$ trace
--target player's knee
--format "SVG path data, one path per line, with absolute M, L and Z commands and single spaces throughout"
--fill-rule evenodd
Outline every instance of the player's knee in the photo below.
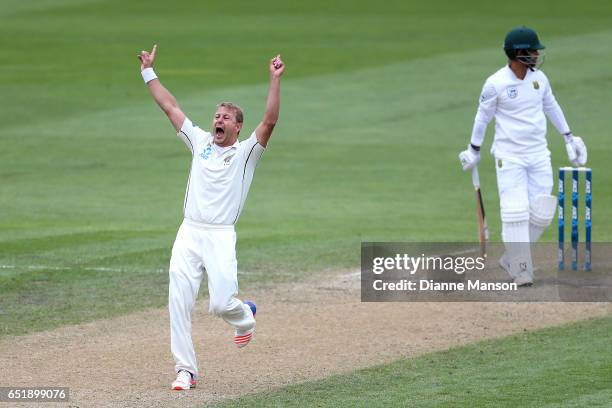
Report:
M 172 268 L 171 266 L 168 273 L 170 286 L 175 286 L 179 288 L 181 288 L 184 286 L 189 284 L 184 273 L 178 268 Z
M 189 280 L 184 273 L 179 270 L 170 268 L 169 273 L 169 299 L 180 302 L 189 298 L 192 291 L 192 284 Z
M 216 300 L 211 299 L 209 307 L 209 312 L 217 316 L 221 316 L 228 312 L 230 304 L 227 300 Z
M 555 196 L 542 194 L 534 199 L 530 206 L 530 222 L 534 225 L 541 227 L 548 227 L 553 220 L 557 204 L 557 200 Z

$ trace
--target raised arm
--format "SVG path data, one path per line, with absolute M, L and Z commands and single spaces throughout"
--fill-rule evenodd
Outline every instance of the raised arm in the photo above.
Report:
M 262 121 L 257 127 L 255 131 L 258 143 L 266 148 L 267 143 L 278 120 L 280 107 L 280 78 L 284 71 L 285 66 L 279 54 L 271 60 L 269 65 L 270 79 L 270 83 L 267 100 L 265 113 Z
M 141 72 L 149 90 L 152 96 L 156 102 L 168 117 L 177 132 L 180 130 L 185 119 L 185 115 L 181 110 L 175 98 L 160 82 L 153 70 L 153 66 L 157 51 L 157 45 L 155 45 L 150 53 L 144 50 L 137 56 L 141 62 Z

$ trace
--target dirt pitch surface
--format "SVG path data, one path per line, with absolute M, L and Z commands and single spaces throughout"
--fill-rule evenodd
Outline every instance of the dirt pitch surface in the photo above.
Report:
M 196 389 L 185 392 L 170 391 L 169 386 L 174 377 L 172 358 L 169 349 L 169 327 L 166 309 L 149 310 L 126 316 L 17 337 L 6 337 L 0 340 L 0 386 L 70 386 L 70 403 L 54 403 L 53 406 L 74 407 L 192 407 L 327 376 L 477 341 L 612 313 L 611 303 L 360 303 L 359 273 L 331 273 L 319 275 L 316 282 L 280 285 L 242 294 L 257 301 L 258 308 L 256 336 L 249 346 L 239 351 L 232 342 L 233 331 L 221 320 L 207 314 L 207 299 L 199 300 L 194 316 L 194 338 L 202 376 Z M 29 406 L 20 402 L 19 407 Z M 40 407 L 39 402 L 30 406 Z

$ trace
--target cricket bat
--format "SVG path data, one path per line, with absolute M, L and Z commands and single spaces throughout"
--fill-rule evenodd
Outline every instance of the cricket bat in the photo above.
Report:
M 480 186 L 479 176 L 478 172 L 478 168 L 475 166 L 472 170 L 472 182 L 475 190 L 476 198 L 476 210 L 479 229 L 479 237 L 481 257 L 486 255 L 486 245 L 489 238 L 489 234 L 488 229 Z

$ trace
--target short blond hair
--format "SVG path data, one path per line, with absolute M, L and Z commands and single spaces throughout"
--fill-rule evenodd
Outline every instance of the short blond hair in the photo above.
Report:
M 224 107 L 234 112 L 236 121 L 238 123 L 243 123 L 243 112 L 241 108 L 237 105 L 231 102 L 222 102 L 217 105 L 217 109 L 221 107 Z

